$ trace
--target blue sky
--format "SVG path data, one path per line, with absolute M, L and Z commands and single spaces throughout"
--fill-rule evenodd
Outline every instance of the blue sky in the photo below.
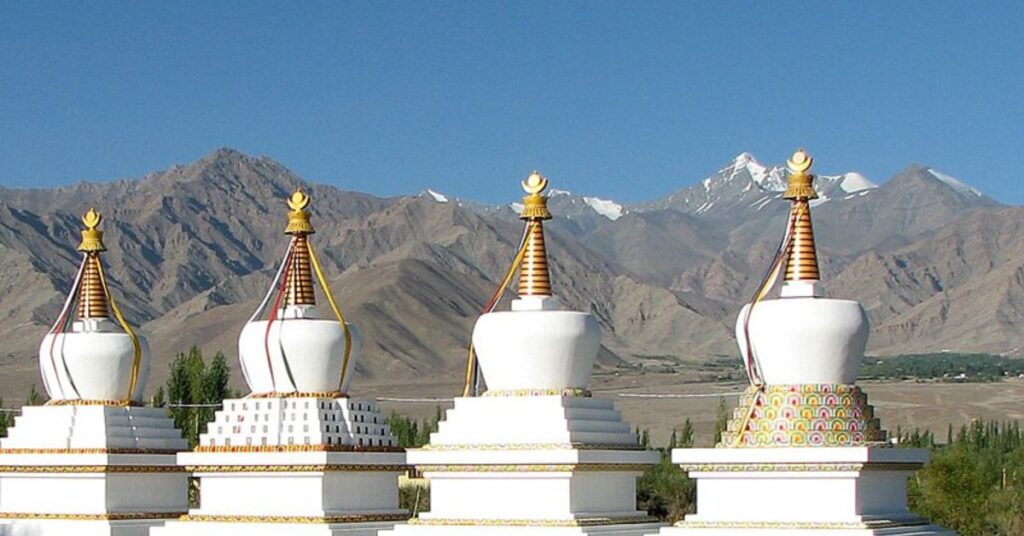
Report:
M 449 194 L 495 202 L 520 197 L 517 181 L 537 167 L 559 188 L 626 201 L 650 199 L 696 182 L 745 150 L 767 163 L 783 161 L 796 146 L 807 146 L 822 173 L 858 170 L 879 183 L 912 162 L 925 164 L 962 179 L 1005 203 L 1024 204 L 1024 2 L 529 2 L 508 2 L 76 2 L 62 3 L 10 2 L 0 3 L 0 184 L 18 187 L 131 177 L 196 159 L 221 145 L 270 156 L 308 179 L 381 195 L 412 193 L 431 187 Z

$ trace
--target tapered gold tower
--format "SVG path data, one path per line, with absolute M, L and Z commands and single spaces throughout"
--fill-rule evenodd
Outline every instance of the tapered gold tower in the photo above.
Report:
M 795 152 L 788 163 L 791 172 L 783 198 L 792 201 L 790 217 L 793 236 L 791 244 L 786 253 L 786 265 L 784 281 L 819 281 L 820 276 L 812 225 L 809 201 L 818 197 L 812 185 L 814 178 L 809 172 L 813 159 L 801 148 Z
M 79 290 L 77 314 L 80 320 L 89 319 L 102 319 L 109 318 L 109 308 L 108 299 L 103 287 L 100 274 L 99 253 L 107 251 L 102 241 L 103 232 L 97 229 L 102 220 L 102 216 L 94 209 L 90 209 L 81 219 L 86 228 L 82 231 L 82 241 L 77 250 L 86 254 L 85 265 Z
M 312 271 L 307 236 L 315 232 L 310 222 L 309 214 L 306 210 L 310 202 L 310 197 L 298 188 L 287 201 L 291 210 L 288 214 L 289 222 L 285 233 L 294 236 L 294 247 L 290 263 L 286 285 L 285 306 L 316 305 Z
M 526 247 L 521 270 L 518 289 L 519 296 L 551 296 L 552 294 L 543 226 L 543 221 L 550 220 L 552 216 L 547 207 L 545 198 L 541 194 L 548 184 L 548 180 L 535 170 L 522 184 L 528 195 L 524 197 L 524 207 L 520 219 L 527 221 L 530 225 L 526 239 Z

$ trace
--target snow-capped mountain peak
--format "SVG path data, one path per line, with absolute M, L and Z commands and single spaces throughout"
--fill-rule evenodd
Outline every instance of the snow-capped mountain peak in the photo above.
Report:
M 623 209 L 622 205 L 610 200 L 607 200 L 594 197 L 584 197 L 584 202 L 599 214 L 613 221 L 619 219 L 623 214 Z
M 449 202 L 448 197 L 442 194 L 431 189 L 427 189 L 424 193 L 435 201 L 439 203 L 445 203 Z
M 731 169 L 726 180 L 730 181 L 745 171 L 753 181 L 766 191 L 783 191 L 785 188 L 785 168 L 781 166 L 767 166 L 761 163 L 750 152 L 743 152 L 733 159 Z

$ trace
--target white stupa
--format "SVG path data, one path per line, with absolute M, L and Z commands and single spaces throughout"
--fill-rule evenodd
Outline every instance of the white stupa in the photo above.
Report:
M 632 536 L 656 533 L 660 525 L 636 508 L 636 480 L 646 466 L 658 462 L 658 454 L 643 450 L 611 401 L 593 398 L 587 390 L 599 344 L 599 328 L 591 314 L 565 310 L 551 291 L 542 222 L 551 218 L 541 194 L 548 182 L 536 172 L 523 184 L 528 193 L 522 218 L 528 222 L 516 262 L 486 310 L 491 311 L 521 262 L 518 298 L 509 312 L 488 312 L 479 318 L 472 337 L 487 390 L 482 396 L 473 396 L 477 382 L 472 358 L 465 396 L 458 398 L 426 448 L 408 451 L 409 460 L 430 480 L 430 511 L 383 534 L 398 536 L 580 535 L 585 534 Z
M 202 436 L 196 451 L 180 453 L 177 462 L 200 480 L 200 505 L 181 519 L 152 532 L 153 536 L 253 536 L 376 536 L 378 531 L 410 516 L 398 506 L 398 477 L 405 469 L 405 459 L 374 401 L 350 399 L 346 393 L 354 371 L 361 340 L 357 328 L 346 323 L 326 281 L 308 237 L 313 231 L 307 210 L 310 198 L 299 189 L 289 200 L 289 222 L 286 232 L 293 238 L 268 295 L 242 331 L 238 345 L 242 370 L 251 393 L 243 399 L 226 400 Z M 332 314 L 324 319 L 317 307 L 313 279 L 314 273 Z M 269 304 L 267 319 L 257 320 Z
M 106 250 L 98 227 L 102 217 L 92 209 L 85 215 L 80 250 L 84 258 L 60 315 L 41 344 L 39 354 L 42 377 L 49 400 L 44 406 L 26 406 L 0 445 L 0 534 L 20 536 L 144 536 L 150 528 L 183 514 L 187 508 L 187 476 L 175 463 L 175 453 L 188 447 L 164 409 L 141 407 L 140 402 L 148 375 L 150 359 L 147 342 L 126 322 L 109 290 L 99 253 Z
M 719 445 L 712 449 L 676 449 L 672 458 L 697 481 L 697 512 L 661 534 L 668 536 L 760 535 L 797 534 L 810 536 L 841 535 L 920 535 L 953 534 L 907 511 L 906 479 L 930 457 L 926 449 L 891 448 L 865 395 L 855 383 L 868 338 L 868 319 L 859 302 L 823 298 L 808 201 L 817 198 L 809 171 L 813 160 L 801 149 L 789 161 L 791 173 L 784 198 L 792 201 L 792 211 L 784 241 L 766 280 L 752 303 L 744 307 L 737 322 L 737 336 L 752 384 L 740 402 Z M 763 300 L 781 273 L 785 273 L 779 299 Z

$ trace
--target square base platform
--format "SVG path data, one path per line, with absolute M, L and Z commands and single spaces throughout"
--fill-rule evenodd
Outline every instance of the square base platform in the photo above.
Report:
M 689 515 L 675 526 L 664 529 L 661 534 L 668 536 L 778 535 L 798 533 L 804 536 L 868 535 L 915 536 L 956 534 L 951 531 L 934 525 L 908 511 L 906 501 L 906 480 L 930 458 L 928 450 L 864 446 L 860 447 L 806 447 L 677 449 L 673 451 L 673 460 L 697 482 L 697 513 Z

